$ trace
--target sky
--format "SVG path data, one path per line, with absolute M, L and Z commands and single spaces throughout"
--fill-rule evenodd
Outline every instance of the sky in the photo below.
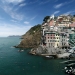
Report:
M 29 29 L 35 25 L 40 24 L 43 22 L 43 18 L 46 16 L 51 16 L 53 14 L 56 16 L 63 14 L 73 14 L 71 15 L 75 14 L 75 0 L 0 0 L 0 37 L 5 37 L 11 35 L 22 35 L 26 33 Z

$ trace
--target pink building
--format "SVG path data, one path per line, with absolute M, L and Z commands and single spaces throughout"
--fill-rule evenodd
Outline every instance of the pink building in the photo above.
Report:
M 49 26 L 53 26 L 54 24 L 54 20 L 50 20 L 48 24 Z
M 68 26 L 70 27 L 75 27 L 75 22 L 73 22 L 73 23 Z

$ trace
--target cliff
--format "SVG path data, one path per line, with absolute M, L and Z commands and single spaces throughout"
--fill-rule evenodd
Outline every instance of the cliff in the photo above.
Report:
M 18 46 L 15 47 L 22 48 L 29 48 L 38 47 L 39 43 L 40 45 L 41 33 L 41 25 L 39 24 L 33 27 L 28 31 L 26 32 L 27 33 L 22 36 L 22 40 Z

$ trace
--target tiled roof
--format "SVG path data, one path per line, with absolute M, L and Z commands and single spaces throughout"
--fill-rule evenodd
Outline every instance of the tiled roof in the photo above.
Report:
M 54 20 L 49 20 L 51 21 L 47 24 L 50 26 L 53 26 L 54 24 Z
M 75 22 L 69 25 L 71 27 L 75 27 Z

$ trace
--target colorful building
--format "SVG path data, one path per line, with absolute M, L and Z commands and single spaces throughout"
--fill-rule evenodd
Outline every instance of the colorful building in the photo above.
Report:
M 47 48 L 49 53 L 53 50 L 57 50 L 59 47 L 59 51 L 61 47 L 62 48 L 65 47 L 63 48 L 68 47 L 69 47 L 69 43 L 70 45 L 69 40 L 72 42 L 72 40 L 70 39 L 74 39 L 70 37 L 74 37 L 72 36 L 75 30 L 75 23 L 74 22 L 72 23 L 70 19 L 71 19 L 70 16 L 60 15 L 62 16 L 58 16 L 56 20 L 54 20 L 54 16 L 50 17 L 47 21 L 46 23 L 45 23 L 41 26 L 42 30 L 41 34 L 42 32 L 42 46 L 48 47 Z

